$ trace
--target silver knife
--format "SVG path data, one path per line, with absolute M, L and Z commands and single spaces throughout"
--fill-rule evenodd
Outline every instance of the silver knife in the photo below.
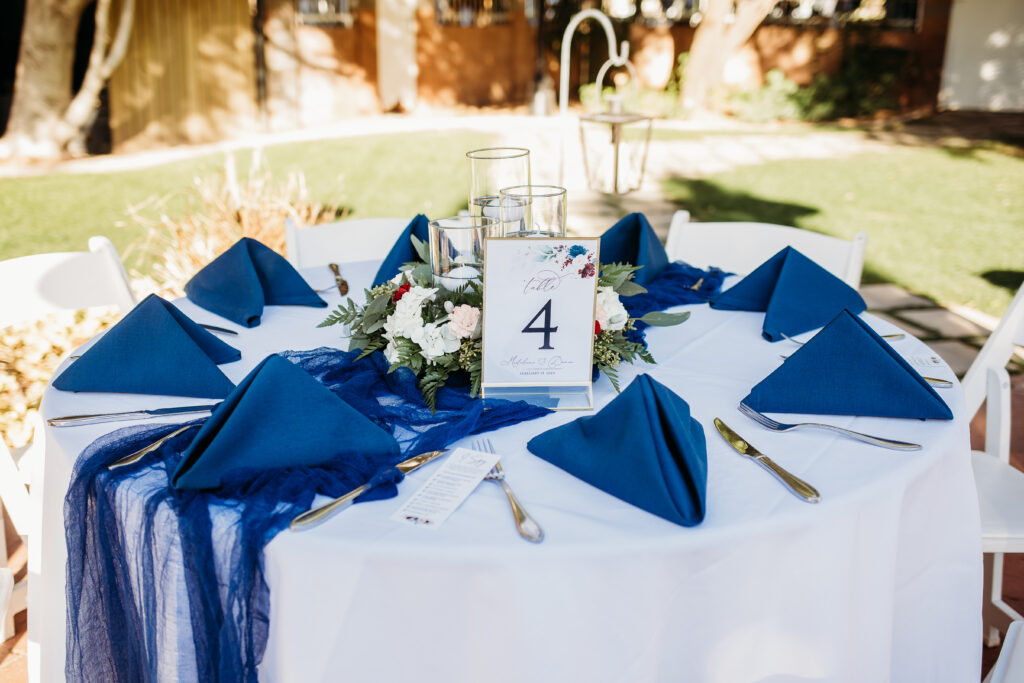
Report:
M 719 432 L 728 443 L 739 453 L 752 459 L 772 474 L 795 495 L 809 503 L 820 503 L 820 494 L 814 487 L 787 471 L 751 445 L 730 428 L 720 419 L 716 417 L 714 423 Z
M 324 505 L 297 515 L 291 522 L 289 526 L 291 530 L 300 530 L 319 523 L 348 507 L 367 489 L 367 485 L 364 484 Z M 450 451 L 446 450 L 438 450 L 421 454 L 408 459 L 394 466 L 404 474 L 407 474 Z
M 335 282 L 340 294 L 343 296 L 347 295 L 349 288 L 347 281 L 341 276 L 339 265 L 335 263 L 329 263 L 328 265 L 335 278 Z
M 218 403 L 210 404 L 183 406 L 145 410 L 139 410 L 109 413 L 75 415 L 56 417 L 46 420 L 49 426 L 57 427 L 83 425 L 117 421 L 144 419 L 157 416 L 162 416 L 193 413 L 210 412 L 220 404 Z
M 216 332 L 237 336 L 238 332 L 233 330 L 209 324 L 202 323 L 198 323 L 201 327 L 209 331 Z

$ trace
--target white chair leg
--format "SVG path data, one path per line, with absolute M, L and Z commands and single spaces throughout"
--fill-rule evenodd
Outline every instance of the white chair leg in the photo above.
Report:
M 999 645 L 1001 638 L 1000 634 L 1006 631 L 1012 621 L 1022 619 L 1021 615 L 1003 600 L 1002 593 L 1003 561 L 1003 553 L 985 553 L 984 558 L 985 602 L 983 608 L 984 641 L 986 646 L 995 647 Z
M 0 610 L 2 610 L 3 622 L 3 627 L 0 631 L 0 640 L 5 640 L 14 635 L 12 610 L 10 608 L 10 601 L 14 586 L 13 574 L 7 567 L 0 567 Z
M 2 595 L 3 599 L 0 603 L 3 618 L 0 622 L 0 642 L 14 636 L 14 616 L 13 611 L 9 609 L 10 605 L 11 590 L 9 589 Z M 5 527 L 5 513 L 2 503 L 0 503 L 0 582 L 6 582 L 5 577 L 11 577 L 11 589 L 13 589 L 13 578 L 11 572 L 7 567 L 8 560 Z M 0 589 L 4 588 L 0 584 Z

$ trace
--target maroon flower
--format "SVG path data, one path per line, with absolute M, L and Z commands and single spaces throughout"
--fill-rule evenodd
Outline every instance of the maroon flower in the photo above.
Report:
M 392 299 L 394 303 L 397 302 L 409 291 L 411 287 L 408 282 L 404 282 L 393 295 Z
M 588 263 L 579 270 L 579 275 L 583 278 L 593 277 L 595 274 L 595 265 L 592 263 Z
M 599 321 L 595 320 L 594 327 L 594 331 L 595 337 L 599 335 L 601 333 L 602 329 L 600 325 Z

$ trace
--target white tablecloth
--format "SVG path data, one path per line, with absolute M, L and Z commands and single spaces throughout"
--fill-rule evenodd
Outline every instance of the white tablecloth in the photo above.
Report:
M 541 546 L 518 538 L 501 487 L 485 482 L 440 529 L 409 528 L 387 518 L 435 469 L 431 465 L 409 476 L 396 499 L 361 504 L 304 533 L 282 532 L 264 550 L 271 601 L 271 629 L 260 678 L 269 681 L 569 681 L 640 683 L 649 681 L 766 682 L 801 681 L 977 681 L 980 676 L 982 567 L 979 522 L 961 388 L 939 390 L 957 418 L 951 422 L 837 417 L 828 422 L 923 444 L 922 451 L 907 453 L 879 449 L 817 431 L 780 434 L 766 431 L 735 411 L 740 398 L 796 348 L 789 342 L 768 343 L 759 336 L 763 314 L 715 311 L 698 304 L 683 326 L 649 330 L 648 339 L 659 365 L 623 367 L 623 387 L 639 372 L 648 372 L 687 400 L 708 437 L 707 519 L 698 527 L 681 528 L 609 496 L 528 453 L 524 444 L 532 435 L 581 416 L 565 411 L 492 434 L 511 485 L 548 535 Z M 73 461 L 90 442 L 121 423 L 48 430 L 44 499 L 43 680 L 60 680 L 64 653 L 62 503 Z M 298 307 L 268 307 L 262 325 L 227 340 L 244 352 L 242 361 L 221 367 L 237 382 L 268 353 L 338 344 L 339 328 L 314 329 L 325 311 Z M 733 452 L 712 426 L 716 415 L 822 493 L 821 505 L 803 504 L 760 468 Z M 61 392 L 50 389 L 44 399 L 44 416 L 192 403 L 189 399 Z M 371 279 L 376 264 L 352 264 L 344 270 L 356 293 Z M 925 345 L 911 337 L 893 344 L 903 354 L 927 354 Z M 182 300 L 181 308 L 199 322 L 225 322 Z M 603 377 L 594 387 L 599 407 L 615 396 Z M 315 288 L 331 283 L 326 268 L 306 273 Z M 866 315 L 878 332 L 894 331 L 887 323 Z M 928 373 L 954 379 L 948 367 Z

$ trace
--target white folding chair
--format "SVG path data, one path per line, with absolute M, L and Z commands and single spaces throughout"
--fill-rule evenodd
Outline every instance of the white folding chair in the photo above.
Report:
M 1003 554 L 1024 552 L 1024 473 L 1011 466 L 1009 459 L 1010 446 L 1011 406 L 1010 380 L 1006 367 L 1017 345 L 1024 345 L 1024 285 L 1015 296 L 995 331 L 991 334 L 962 381 L 968 415 L 974 415 L 986 401 L 985 450 L 972 452 L 972 462 L 981 516 L 983 550 L 985 554 L 986 594 L 988 598 L 984 606 L 985 638 L 989 646 L 998 644 L 1000 631 L 1005 630 L 1010 620 L 1020 620 L 1024 618 L 1002 599 Z
M 997 661 L 986 677 L 983 679 L 983 683 L 1019 683 L 1024 680 L 1024 627 L 1024 621 L 1013 621 L 1009 627 Z
M 783 247 L 792 246 L 855 289 L 859 287 L 863 267 L 867 236 L 865 232 L 859 232 L 849 241 L 791 227 L 765 223 L 745 222 L 691 222 L 689 211 L 677 211 L 672 218 L 666 248 L 670 260 L 682 260 L 692 265 L 703 268 L 714 266 L 745 276 Z
M 96 236 L 89 239 L 89 251 L 39 254 L 0 261 L 0 290 L 8 294 L 0 298 L 0 328 L 37 319 L 52 313 L 103 306 L 116 306 L 123 313 L 131 309 L 137 301 L 126 272 L 114 246 L 106 237 Z M 28 572 L 30 576 L 40 576 L 42 554 L 37 539 L 41 527 L 43 454 L 45 450 L 41 420 L 36 419 L 33 442 L 11 454 L 0 436 L 0 501 L 18 532 L 28 544 Z M 14 635 L 14 615 L 32 605 L 29 622 L 29 681 L 39 680 L 38 633 L 42 631 L 35 605 L 41 605 L 42 595 L 29 595 L 27 579 L 13 585 L 10 597 L 0 602 L 0 641 Z M 8 561 L 5 538 L 0 518 L 0 583 Z
M 383 258 L 388 252 L 408 223 L 410 219 L 398 218 L 372 218 L 348 220 L 299 228 L 291 218 L 285 218 L 287 258 L 296 269 L 320 266 L 333 262 L 341 263 Z
M 7 293 L 0 304 L 0 328 L 18 322 L 37 319 L 51 313 L 116 304 L 123 312 L 131 309 L 136 302 L 127 274 L 114 246 L 106 237 L 97 236 L 89 239 L 89 251 L 38 254 L 0 261 L 0 290 Z

